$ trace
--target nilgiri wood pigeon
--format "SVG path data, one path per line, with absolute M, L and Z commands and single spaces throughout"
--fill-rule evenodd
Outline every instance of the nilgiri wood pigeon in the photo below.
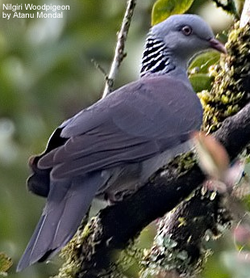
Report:
M 41 217 L 32 237 L 17 267 L 19 271 L 38 261 L 44 261 L 59 251 L 73 237 L 82 219 L 87 212 L 93 199 L 97 197 L 112 201 L 118 201 L 126 195 L 131 194 L 144 184 L 151 175 L 177 154 L 187 151 L 190 147 L 188 143 L 190 133 L 199 129 L 202 122 L 202 110 L 200 102 L 192 88 L 186 73 L 188 61 L 198 52 L 209 48 L 213 48 L 225 54 L 225 47 L 215 38 L 211 29 L 199 16 L 186 14 L 172 16 L 151 28 L 147 38 L 143 55 L 141 69 L 141 76 L 137 81 L 127 84 L 61 124 L 51 136 L 46 149 L 41 155 L 33 157 L 29 162 L 33 173 L 28 180 L 28 189 L 38 195 L 46 197 L 47 201 Z

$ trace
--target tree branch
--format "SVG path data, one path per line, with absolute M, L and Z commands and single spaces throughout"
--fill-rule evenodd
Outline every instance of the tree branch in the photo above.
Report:
M 75 245 L 72 252 L 72 246 L 65 252 L 69 257 L 67 262 L 69 266 L 73 264 L 79 267 L 74 275 L 69 277 L 85 278 L 96 277 L 103 277 L 104 274 L 108 276 L 109 271 L 112 271 L 113 264 L 112 259 L 117 251 L 123 249 L 128 245 L 130 240 L 138 236 L 142 229 L 154 220 L 170 211 L 191 194 L 193 190 L 199 187 L 205 179 L 204 175 L 196 164 L 189 170 L 185 173 L 181 175 L 175 163 L 168 166 L 168 167 L 157 172 L 155 176 L 133 195 L 116 204 L 103 209 L 90 223 L 85 229 L 84 233 L 80 236 L 82 242 Z M 216 138 L 225 146 L 231 158 L 232 159 L 240 153 L 247 145 L 250 141 L 250 103 L 239 112 L 226 120 L 221 127 L 215 134 Z M 69 271 L 65 265 L 63 269 Z M 77 261 L 77 265 L 73 263 Z M 71 256 L 68 255 L 71 251 Z
M 146 274 L 152 273 L 156 275 L 161 272 L 165 272 L 165 277 L 169 277 L 169 270 L 173 270 L 180 275 L 184 274 L 188 277 L 193 276 L 194 272 L 199 269 L 202 265 L 206 252 L 205 248 L 201 248 L 204 237 L 208 230 L 212 231 L 215 236 L 219 234 L 217 227 L 219 223 L 223 225 L 231 219 L 221 209 L 222 205 L 221 196 L 217 194 L 213 200 L 211 200 L 211 193 L 207 192 L 204 194 L 200 189 L 195 191 L 193 197 L 182 203 L 169 215 L 164 216 L 161 220 L 158 226 L 157 233 L 154 244 L 150 251 L 144 259 L 144 268 L 143 272 L 146 277 L 151 277 Z M 220 209 L 224 213 L 216 213 L 220 211 Z
M 235 208 L 232 201 L 232 197 L 227 194 L 221 194 L 217 193 L 216 197 L 211 198 L 214 193 L 208 192 L 204 195 L 200 189 L 197 189 L 193 197 L 179 205 L 171 214 L 166 216 L 161 220 L 154 244 L 150 252 L 145 259 L 145 265 L 148 267 L 144 269 L 145 276 L 148 272 L 153 271 L 161 273 L 164 272 L 167 278 L 169 273 L 165 271 L 167 267 L 188 276 L 201 269 L 202 264 L 206 257 L 206 250 L 202 246 L 207 231 L 209 230 L 214 236 L 220 234 L 217 227 L 228 227 L 233 220 L 232 213 Z M 223 123 L 223 127 L 214 134 L 217 139 L 222 142 L 232 160 L 237 156 L 240 150 L 238 148 L 239 144 L 243 146 L 247 145 L 249 141 L 249 133 L 245 134 L 243 128 L 240 132 L 231 125 L 238 124 L 237 117 L 241 117 L 245 108 L 236 116 L 232 118 L 228 118 L 229 115 L 235 113 L 249 102 L 250 96 L 250 80 L 249 76 L 250 62 L 250 56 L 249 52 L 250 46 L 249 40 L 250 36 L 250 29 L 247 25 L 240 29 L 237 23 L 229 34 L 229 40 L 227 44 L 228 54 L 225 58 L 221 60 L 221 66 L 211 91 L 205 93 L 206 99 L 201 95 L 204 105 L 204 118 L 203 127 L 206 131 L 217 130 Z M 250 122 L 247 114 L 239 120 L 245 127 L 245 121 Z M 231 132 L 235 134 L 230 134 L 234 141 L 231 142 L 226 139 Z M 172 244 L 159 244 L 159 242 L 169 242 Z M 230 200 L 230 206 L 228 206 L 228 200 Z
M 214 192 L 209 191 L 205 192 L 198 186 L 193 196 L 186 201 L 181 203 L 170 215 L 165 216 L 161 219 L 153 247 L 145 258 L 144 267 L 144 273 L 152 272 L 152 266 L 155 273 L 162 272 L 167 267 L 173 269 L 180 274 L 184 274 L 191 277 L 196 271 L 200 271 L 203 263 L 206 258 L 207 251 L 202 245 L 207 232 L 208 231 L 217 238 L 221 233 L 217 227 L 229 227 L 233 218 L 231 209 L 234 207 L 231 201 L 228 207 L 228 198 L 231 200 L 227 194 L 218 194 L 214 195 Z M 249 143 L 250 141 L 250 110 L 250 102 L 246 107 L 241 110 L 238 114 L 225 120 L 222 127 L 213 135 L 224 145 L 232 161 Z M 169 244 L 157 244 L 160 242 L 166 242 Z M 168 277 L 167 271 L 164 276 Z M 197 183 L 194 179 L 192 183 Z
M 106 82 L 102 98 L 106 97 L 112 90 L 113 84 L 114 84 L 114 80 L 116 76 L 121 63 L 126 55 L 124 51 L 126 41 L 131 21 L 136 4 L 136 0 L 128 0 L 126 9 L 120 30 L 117 37 L 118 37 L 114 56 L 109 73 L 106 79 Z

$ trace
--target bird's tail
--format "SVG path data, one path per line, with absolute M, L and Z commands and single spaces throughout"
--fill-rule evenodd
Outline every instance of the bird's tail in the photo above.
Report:
M 45 208 L 27 247 L 17 266 L 17 271 L 21 271 L 23 269 L 36 262 L 45 260 L 52 255 L 60 251 L 60 249 L 68 243 L 75 233 L 82 219 L 87 212 L 96 192 L 104 182 L 99 171 L 88 176 L 80 177 L 82 176 L 76 177 L 71 180 L 67 179 L 51 182 L 50 189 Z

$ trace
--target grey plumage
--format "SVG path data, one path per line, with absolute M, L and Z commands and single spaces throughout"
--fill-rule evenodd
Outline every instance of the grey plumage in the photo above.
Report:
M 58 127 L 51 137 L 44 153 L 31 159 L 30 164 L 33 173 L 28 180 L 28 188 L 36 194 L 48 198 L 40 220 L 17 268 L 18 271 L 38 261 L 43 261 L 58 251 L 71 239 L 95 196 L 101 198 L 113 200 L 119 200 L 125 194 L 130 194 L 145 182 L 148 177 L 175 155 L 186 150 L 190 133 L 200 128 L 202 117 L 202 109 L 198 98 L 194 92 L 187 78 L 186 69 L 188 60 L 199 51 L 212 47 L 220 51 L 225 52 L 223 46 L 213 38 L 213 32 L 202 19 L 193 15 L 177 15 L 170 18 L 152 28 L 147 39 L 143 56 L 140 79 L 121 88 L 81 112 Z

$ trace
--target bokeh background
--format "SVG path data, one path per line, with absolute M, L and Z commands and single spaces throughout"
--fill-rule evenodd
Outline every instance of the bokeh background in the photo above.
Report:
M 51 276 L 57 273 L 59 259 L 53 260 L 49 265 L 38 264 L 29 268 L 21 273 L 15 274 L 15 267 L 28 241 L 39 218 L 44 204 L 44 199 L 33 195 L 26 190 L 26 180 L 29 174 L 27 163 L 30 156 L 43 150 L 50 134 L 57 125 L 83 108 L 88 106 L 100 98 L 104 87 L 104 76 L 94 65 L 93 60 L 108 72 L 116 41 L 116 34 L 119 29 L 126 5 L 126 0 L 55 0 L 45 1 L 32 0 L 27 2 L 34 4 L 47 4 L 70 5 L 70 11 L 64 11 L 62 19 L 13 19 L 7 20 L 0 17 L 0 251 L 5 253 L 13 259 L 14 264 L 9 273 L 9 278 L 42 278 Z M 114 87 L 118 87 L 137 78 L 139 74 L 140 60 L 146 34 L 150 25 L 150 15 L 154 0 L 138 0 L 126 47 L 127 56 L 121 67 Z M 213 28 L 216 33 L 227 29 L 233 19 L 220 9 L 215 7 L 212 1 L 196 0 L 192 6 L 189 12 L 200 14 Z M 211 257 L 210 265 L 201 277 L 235 277 L 225 264 L 214 270 L 214 265 L 218 264 L 219 255 Z M 224 250 L 228 247 L 222 239 L 213 244 L 214 250 Z M 0 9 L 2 15 L 2 5 L 8 3 L 25 5 L 26 0 L 18 1 L 0 0 Z

